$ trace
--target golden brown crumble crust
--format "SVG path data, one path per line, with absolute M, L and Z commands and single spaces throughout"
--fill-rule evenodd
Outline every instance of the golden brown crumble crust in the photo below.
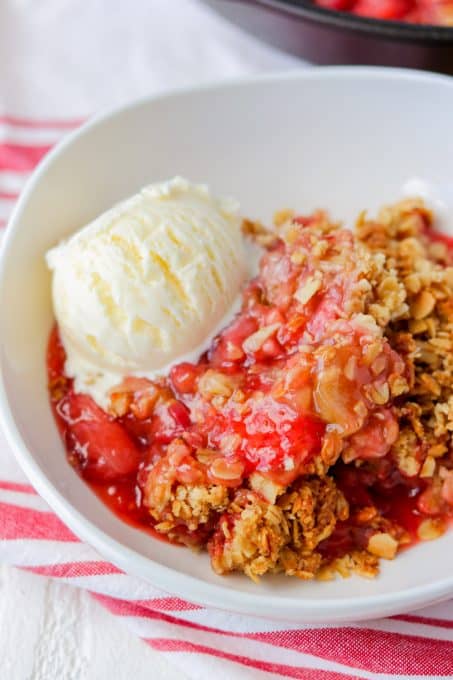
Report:
M 330 477 L 310 478 L 299 480 L 289 491 L 278 498 L 275 504 L 269 503 L 255 492 L 241 489 L 236 495 L 219 521 L 218 528 L 209 545 L 213 567 L 219 573 L 223 574 L 236 570 L 243 571 L 254 580 L 268 571 L 296 576 L 303 579 L 313 578 L 322 564 L 322 555 L 315 550 L 320 542 L 331 535 L 338 521 L 347 519 L 349 511 L 347 502 Z
M 451 254 L 444 243 L 429 240 L 426 233 L 433 218 L 421 200 L 408 200 L 393 206 L 383 208 L 376 221 L 368 221 L 362 216 L 357 225 L 357 236 L 370 250 L 384 253 L 388 263 L 394 270 L 404 289 L 407 312 L 387 325 L 385 332 L 393 347 L 406 357 L 412 379 L 409 391 L 399 405 L 400 434 L 391 452 L 402 472 L 408 476 L 419 475 L 426 479 L 441 476 L 452 467 L 453 425 L 453 268 L 451 264 Z

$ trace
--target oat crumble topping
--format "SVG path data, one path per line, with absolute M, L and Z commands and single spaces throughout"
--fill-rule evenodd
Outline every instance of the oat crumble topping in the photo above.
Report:
M 417 539 L 430 540 L 444 533 L 453 508 L 453 250 L 432 234 L 432 216 L 421 200 L 411 199 L 383 208 L 375 219 L 360 214 L 354 233 L 331 221 L 323 211 L 304 218 L 287 209 L 275 214 L 275 231 L 245 219 L 244 232 L 265 248 L 259 276 L 248 285 L 240 317 L 220 335 L 209 352 L 197 365 L 183 364 L 174 368 L 167 382 L 127 381 L 111 395 L 111 417 L 126 427 L 146 427 L 146 459 L 140 464 L 138 479 L 142 506 L 157 532 L 194 548 L 208 547 L 213 569 L 221 575 L 239 570 L 255 580 L 267 573 L 282 573 L 304 579 L 327 579 L 355 572 L 367 578 L 378 574 L 380 559 L 392 560 L 400 549 Z M 66 398 L 64 376 L 57 375 L 49 387 L 55 404 Z

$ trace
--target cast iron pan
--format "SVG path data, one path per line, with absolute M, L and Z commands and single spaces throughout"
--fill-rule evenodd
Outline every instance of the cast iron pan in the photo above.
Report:
M 327 10 L 316 6 L 308 0 L 205 0 L 205 2 L 224 16 L 253 34 L 284 50 L 319 64 L 370 64 L 417 68 L 453 74 L 453 28 L 408 24 L 400 22 L 369 19 L 342 12 Z

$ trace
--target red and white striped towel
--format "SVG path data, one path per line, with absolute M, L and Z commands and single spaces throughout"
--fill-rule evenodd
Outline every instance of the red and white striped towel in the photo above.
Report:
M 258 620 L 197 606 L 157 590 L 106 562 L 92 549 L 78 540 L 28 484 L 14 462 L 0 432 L 0 561 L 86 589 L 115 616 L 119 617 L 148 644 L 171 658 L 191 678 L 204 678 L 214 671 L 219 678 L 248 679 L 262 677 L 285 677 L 309 680 L 362 678 L 453 677 L 453 603 L 449 602 L 413 614 L 341 627 L 316 626 L 312 627 Z M 42 121 L 0 116 L 0 220 L 6 221 L 23 183 L 38 161 L 59 138 L 76 125 L 78 121 Z

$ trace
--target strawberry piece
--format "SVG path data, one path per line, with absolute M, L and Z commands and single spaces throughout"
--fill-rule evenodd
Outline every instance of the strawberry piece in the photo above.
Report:
M 198 378 L 203 371 L 205 367 L 187 362 L 182 362 L 173 367 L 170 372 L 170 380 L 173 387 L 179 394 L 190 394 L 195 392 L 196 390 Z
M 353 7 L 352 12 L 357 15 L 372 18 L 386 20 L 394 20 L 403 19 L 405 16 L 412 8 L 413 3 L 409 0 L 359 0 Z
M 87 395 L 70 392 L 59 405 L 57 412 L 68 428 L 66 432 L 66 441 L 78 465 L 83 471 L 84 475 L 98 481 L 109 481 L 129 475 L 136 471 L 141 459 L 138 448 L 122 426 L 108 415 Z
M 256 404 L 251 413 L 244 419 L 243 428 L 243 446 L 246 456 L 259 470 L 268 471 L 272 469 L 286 470 L 292 476 L 296 477 L 301 464 L 307 461 L 320 451 L 322 437 L 325 430 L 325 425 L 315 417 L 308 415 L 301 415 L 296 411 L 286 404 L 278 402 L 270 398 L 264 398 Z
M 190 413 L 187 407 L 176 399 L 168 404 L 158 406 L 155 410 L 150 429 L 150 440 L 160 444 L 168 444 L 176 437 L 182 436 L 187 429 L 191 426 Z
M 226 366 L 242 361 L 245 357 L 245 353 L 242 346 L 247 337 L 253 333 L 258 329 L 258 324 L 255 318 L 242 314 L 218 337 L 209 353 L 209 360 L 213 366 Z
M 49 339 L 47 350 L 47 366 L 49 383 L 63 376 L 64 370 L 64 366 L 66 359 L 66 354 L 62 344 L 57 326 L 55 325 L 52 329 Z

